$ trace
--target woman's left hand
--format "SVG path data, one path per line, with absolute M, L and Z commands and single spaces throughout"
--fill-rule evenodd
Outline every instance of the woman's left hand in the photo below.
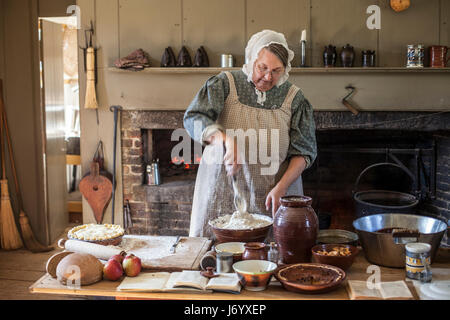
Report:
M 285 196 L 287 189 L 284 188 L 278 184 L 269 192 L 267 196 L 265 206 L 266 204 L 266 210 L 270 210 L 271 207 L 272 209 L 272 217 L 275 218 L 275 215 L 281 203 L 280 202 L 281 197 Z

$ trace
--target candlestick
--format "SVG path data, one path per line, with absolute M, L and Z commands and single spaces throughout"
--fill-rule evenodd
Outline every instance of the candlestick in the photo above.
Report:
M 302 33 L 301 37 L 301 41 L 306 41 L 306 30 L 303 30 Z
M 301 67 L 306 67 L 306 30 L 304 30 L 302 31 L 301 40 Z

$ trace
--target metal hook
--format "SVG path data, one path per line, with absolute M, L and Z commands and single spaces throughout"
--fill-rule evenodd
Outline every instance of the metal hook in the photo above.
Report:
M 351 92 L 346 95 L 342 100 L 342 102 L 354 115 L 358 115 L 359 113 L 359 111 L 352 106 L 347 100 L 353 95 L 356 89 L 352 86 L 350 85 L 346 87 L 347 90 L 351 90 Z
M 351 90 L 351 91 L 348 95 L 343 98 L 343 100 L 347 100 L 348 99 L 352 96 L 356 89 L 352 86 L 350 86 L 352 85 L 348 86 L 344 89 Z

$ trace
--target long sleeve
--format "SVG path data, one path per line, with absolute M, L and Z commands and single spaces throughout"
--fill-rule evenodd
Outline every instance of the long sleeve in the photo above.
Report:
M 307 168 L 311 167 L 317 156 L 317 145 L 315 131 L 316 129 L 312 107 L 308 100 L 307 100 L 300 91 L 293 100 L 292 109 L 292 114 L 290 136 L 290 146 L 288 152 L 288 158 L 299 155 L 304 157 L 307 164 Z
M 184 116 L 184 126 L 192 139 L 200 143 L 203 143 L 202 138 L 204 131 L 209 127 L 214 125 L 223 109 L 225 101 L 229 93 L 229 85 L 228 80 L 225 74 L 221 73 L 208 79 L 190 104 Z

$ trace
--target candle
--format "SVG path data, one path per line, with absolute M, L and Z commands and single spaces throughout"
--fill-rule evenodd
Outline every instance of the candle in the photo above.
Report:
M 306 41 L 306 30 L 303 30 L 302 33 L 301 37 L 301 41 Z

